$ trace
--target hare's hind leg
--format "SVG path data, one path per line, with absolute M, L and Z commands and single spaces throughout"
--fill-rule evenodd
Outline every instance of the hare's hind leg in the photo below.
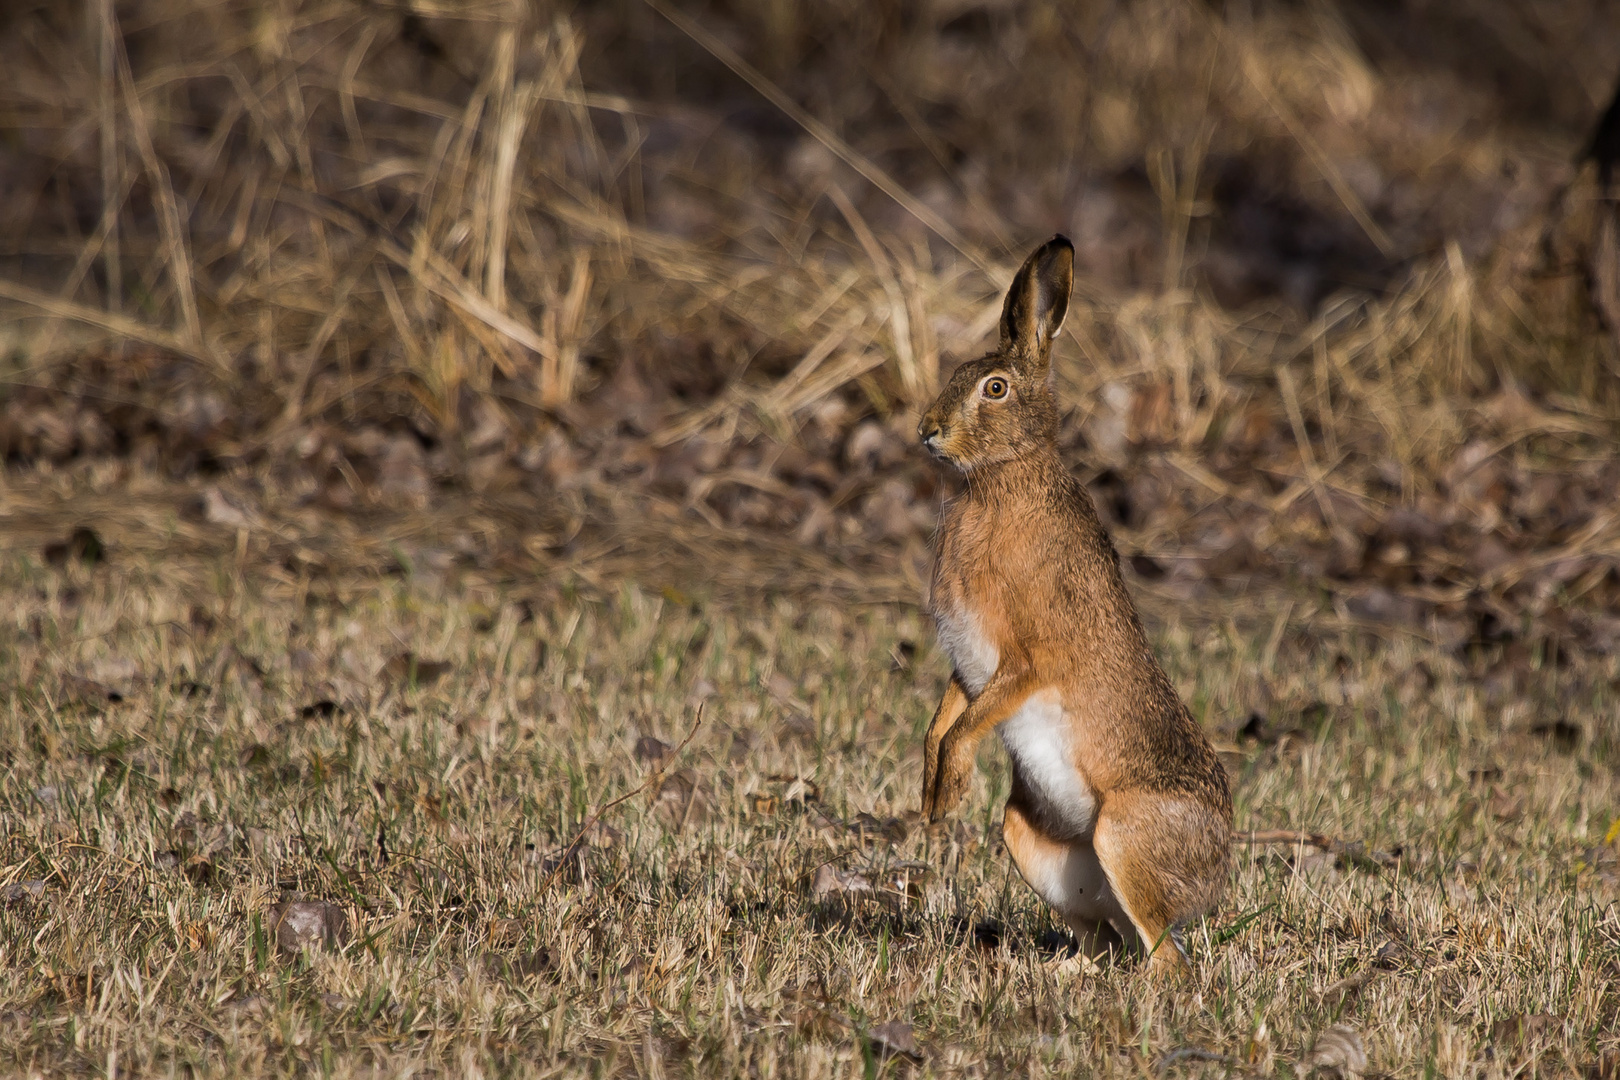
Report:
M 1101 865 L 1151 958 L 1151 967 L 1162 973 L 1184 971 L 1187 962 L 1173 931 L 1183 921 L 1211 908 L 1225 888 L 1229 828 L 1216 812 L 1195 801 L 1159 792 L 1111 792 L 1098 816 L 1093 842 Z
M 1127 943 L 1109 920 L 1127 921 L 1091 846 L 1083 842 L 1056 840 L 1041 831 L 1016 800 L 1010 801 L 1004 812 L 1003 839 L 1020 873 L 1033 890 L 1055 909 L 1074 933 L 1081 956 L 1098 960 L 1109 953 L 1123 954 Z

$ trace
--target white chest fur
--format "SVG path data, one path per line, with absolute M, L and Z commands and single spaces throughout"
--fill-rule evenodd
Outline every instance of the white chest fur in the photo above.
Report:
M 1051 688 L 1033 693 L 1014 714 L 998 726 L 999 733 L 1024 782 L 1041 805 L 1043 816 L 1055 822 L 1060 821 L 1077 835 L 1090 834 L 1095 816 L 1095 797 L 1076 767 L 1059 693 Z
M 952 659 L 956 672 L 970 696 L 977 696 L 989 681 L 999 664 L 999 651 L 983 632 L 976 616 L 970 611 L 954 607 L 936 613 L 936 627 L 940 642 Z

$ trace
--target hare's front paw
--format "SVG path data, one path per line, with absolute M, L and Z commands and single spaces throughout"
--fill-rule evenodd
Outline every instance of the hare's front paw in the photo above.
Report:
M 929 821 L 934 822 L 940 821 L 960 803 L 965 795 L 968 787 L 967 776 L 959 774 L 942 773 L 936 788 L 934 802 L 929 814 Z
M 939 821 L 962 801 L 969 785 L 973 763 L 972 755 L 963 751 L 961 743 L 954 744 L 948 737 L 940 751 L 938 763 L 935 770 L 932 805 L 924 808 L 931 823 Z
M 930 818 L 938 774 L 937 764 L 938 758 L 938 745 L 930 745 L 925 752 L 924 772 L 921 793 L 921 810 L 924 818 Z

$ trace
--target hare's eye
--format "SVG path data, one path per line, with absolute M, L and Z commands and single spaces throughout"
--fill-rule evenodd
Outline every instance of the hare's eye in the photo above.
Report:
M 985 397 L 993 400 L 1004 398 L 1008 391 L 1008 385 L 1005 379 L 998 377 L 992 377 L 983 384 L 982 391 Z

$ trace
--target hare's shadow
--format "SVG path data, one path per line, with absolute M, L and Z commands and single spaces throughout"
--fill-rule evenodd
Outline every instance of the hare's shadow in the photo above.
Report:
M 1049 926 L 1041 929 L 1014 928 L 999 918 L 977 918 L 958 914 L 946 920 L 944 943 L 954 949 L 995 952 L 1004 948 L 1014 957 L 1032 956 L 1042 962 L 1063 960 L 1078 954 L 1078 943 L 1069 931 Z M 859 905 L 837 900 L 812 902 L 808 911 L 809 927 L 817 933 L 841 932 L 874 942 L 882 939 L 886 931 L 888 940 L 895 941 L 925 936 L 937 927 L 936 919 L 922 914 L 873 905 Z

